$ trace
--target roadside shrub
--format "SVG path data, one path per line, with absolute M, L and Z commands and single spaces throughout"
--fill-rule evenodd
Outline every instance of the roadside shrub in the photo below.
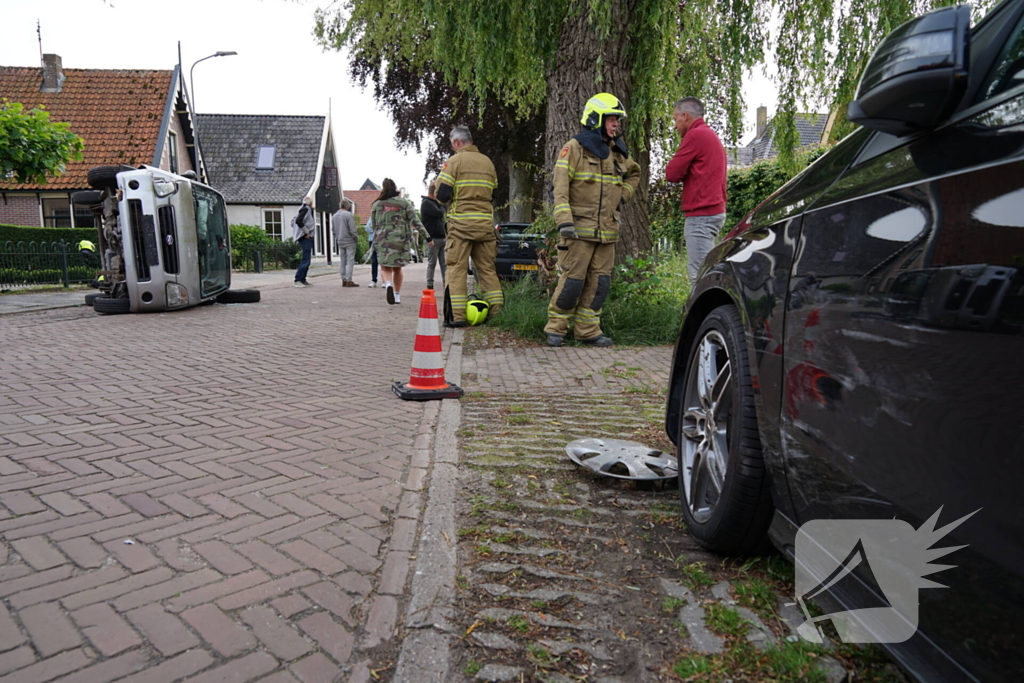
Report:
M 641 258 L 627 258 L 626 263 L 616 267 L 612 280 L 611 292 L 602 310 L 602 330 L 621 345 L 660 345 L 674 342 L 679 330 L 684 303 L 689 293 L 689 285 L 685 273 L 685 261 L 677 256 L 658 261 Z M 505 304 L 502 313 L 490 324 L 536 341 L 544 340 L 543 328 L 547 320 L 547 307 L 551 292 L 536 277 L 529 276 L 505 285 Z
M 810 150 L 806 150 L 796 153 L 795 172 L 788 172 L 780 164 L 777 158 L 760 161 L 749 167 L 728 170 L 727 191 L 728 196 L 726 221 L 724 227 L 726 231 L 730 230 L 751 211 L 792 178 L 827 151 L 827 147 L 821 146 Z
M 7 225 L 0 224 L 0 245 L 6 242 L 56 242 L 63 241 L 71 244 L 75 244 L 84 239 L 96 242 L 98 238 L 98 228 L 62 228 L 30 227 Z

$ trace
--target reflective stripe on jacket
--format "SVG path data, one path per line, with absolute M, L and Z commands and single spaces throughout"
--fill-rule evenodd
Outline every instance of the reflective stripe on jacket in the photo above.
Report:
M 613 146 L 607 159 L 601 159 L 575 139 L 571 139 L 562 149 L 554 169 L 554 216 L 557 226 L 574 225 L 579 239 L 602 242 L 617 242 L 619 234 L 619 202 L 631 200 L 639 183 L 640 169 L 637 163 Z
M 439 185 L 452 187 L 452 196 L 447 216 L 447 229 L 449 235 L 477 239 L 490 237 L 494 239 L 492 199 L 493 192 L 497 186 L 497 181 L 494 165 L 488 157 L 479 152 L 475 145 L 467 145 L 447 160 L 438 176 Z

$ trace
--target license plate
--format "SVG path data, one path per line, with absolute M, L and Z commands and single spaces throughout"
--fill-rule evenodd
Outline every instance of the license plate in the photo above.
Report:
M 538 265 L 530 264 L 513 264 L 513 270 L 521 270 L 534 271 L 538 270 Z

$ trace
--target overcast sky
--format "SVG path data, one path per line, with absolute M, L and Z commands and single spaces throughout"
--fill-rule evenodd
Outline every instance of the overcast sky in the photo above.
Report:
M 0 0 L 3 34 L 0 43 L 0 66 L 37 66 L 41 61 L 36 19 L 41 22 L 42 52 L 60 54 L 64 68 L 171 69 L 177 63 L 179 42 L 186 81 L 194 62 L 218 51 L 236 51 L 239 55 L 209 59 L 194 67 L 194 103 L 200 113 L 249 114 L 325 115 L 330 104 L 343 189 L 356 191 L 368 177 L 378 183 L 390 176 L 414 198 L 425 193 L 423 179 L 425 159 L 413 151 L 398 151 L 394 141 L 395 130 L 388 116 L 377 108 L 370 90 L 363 91 L 349 79 L 346 54 L 319 50 L 311 34 L 314 10 L 328 0 L 107 0 Z M 764 103 L 772 114 L 775 94 L 766 78 L 754 78 L 748 90 L 748 128 L 753 126 L 753 108 Z

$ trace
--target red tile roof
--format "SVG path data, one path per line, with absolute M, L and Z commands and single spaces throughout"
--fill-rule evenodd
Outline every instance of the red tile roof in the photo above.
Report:
M 27 110 L 43 104 L 52 121 L 69 123 L 72 131 L 84 139 L 85 147 L 83 161 L 70 163 L 65 174 L 57 178 L 52 178 L 44 185 L 0 183 L 0 189 L 13 190 L 47 189 L 60 190 L 88 188 L 87 173 L 94 166 L 124 164 L 152 164 L 174 71 L 167 70 L 119 70 L 63 69 L 65 79 L 60 92 L 41 92 L 42 68 L 0 67 L 0 97 L 15 103 L 21 102 Z

